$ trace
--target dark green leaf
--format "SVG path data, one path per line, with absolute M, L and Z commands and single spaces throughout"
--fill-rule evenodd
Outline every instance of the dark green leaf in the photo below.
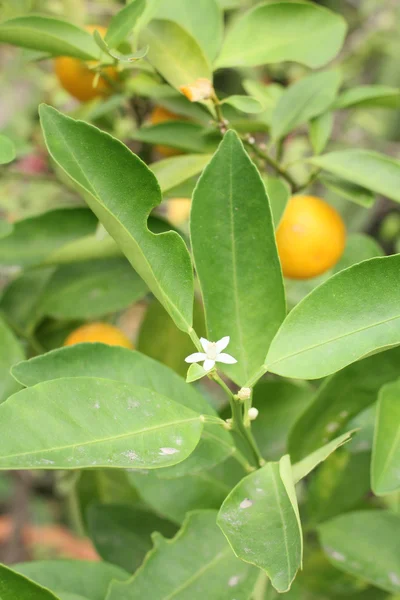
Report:
M 49 590 L 35 583 L 3 565 L 0 565 L 0 596 L 1 600 L 15 600 L 19 599 L 30 600 L 59 600 L 56 595 Z
M 127 38 L 132 31 L 137 21 L 144 9 L 146 4 L 146 0 L 133 0 L 113 16 L 110 22 L 105 38 L 106 43 L 112 48 L 116 48 L 123 41 Z
M 165 145 L 176 148 L 180 150 L 192 153 L 208 153 L 213 152 L 220 140 L 220 134 L 216 132 L 208 132 L 202 125 L 185 121 L 172 121 L 150 126 L 143 127 L 136 131 L 132 135 L 133 139 L 151 144 L 158 144 Z
M 15 158 L 16 154 L 16 150 L 14 145 L 12 141 L 7 137 L 3 135 L 0 135 L 0 165 L 5 164 L 12 162 Z
M 120 142 L 90 125 L 65 117 L 49 106 L 42 106 L 40 112 L 46 143 L 53 158 L 86 192 L 87 202 L 119 245 L 135 269 L 174 319 L 178 327 L 185 331 L 192 330 L 193 272 L 189 254 L 181 237 L 175 232 L 169 232 L 156 236 L 147 229 L 147 219 L 150 212 L 161 200 L 160 189 L 154 176 L 145 164 Z
M 0 404 L 12 394 L 17 391 L 20 387 L 10 374 L 10 368 L 15 364 L 24 359 L 24 352 L 19 342 L 10 329 L 6 325 L 0 317 Z
M 385 495 L 400 490 L 400 380 L 387 384 L 380 390 L 376 418 L 371 472 L 372 488 L 376 495 Z

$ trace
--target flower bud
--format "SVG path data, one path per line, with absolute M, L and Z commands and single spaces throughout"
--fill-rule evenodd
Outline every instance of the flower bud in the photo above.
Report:
M 238 391 L 237 396 L 240 399 L 238 400 L 244 401 L 250 399 L 252 390 L 250 389 L 252 388 L 243 387 Z
M 254 407 L 251 407 L 248 412 L 248 416 L 251 421 L 255 420 L 257 417 L 259 413 L 258 409 Z

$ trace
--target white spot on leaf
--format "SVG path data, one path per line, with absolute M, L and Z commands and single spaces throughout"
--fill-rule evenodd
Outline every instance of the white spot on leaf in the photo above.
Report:
M 179 452 L 179 450 L 175 448 L 170 448 L 166 447 L 164 448 L 160 448 L 160 450 L 159 454 L 162 455 L 171 455 L 175 454 Z
M 336 431 L 339 427 L 339 424 L 336 422 L 332 422 L 328 424 L 325 429 L 326 429 L 327 432 L 332 433 Z
M 240 508 L 243 509 L 244 509 L 251 507 L 253 505 L 253 501 L 247 498 L 245 498 L 240 504 Z
M 388 575 L 390 580 L 393 585 L 398 586 L 400 587 L 400 576 L 393 572 L 390 572 Z
M 229 587 L 234 587 L 238 584 L 240 580 L 239 576 L 235 575 L 230 578 L 228 582 Z
M 134 451 L 130 450 L 125 452 L 121 454 L 126 457 L 130 460 L 136 460 L 139 458 L 137 454 Z

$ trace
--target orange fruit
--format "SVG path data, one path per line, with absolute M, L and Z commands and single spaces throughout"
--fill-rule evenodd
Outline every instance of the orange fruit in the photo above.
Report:
M 179 226 L 187 222 L 189 218 L 191 206 L 191 198 L 172 198 L 167 201 L 167 217 L 169 221 L 172 225 Z
M 286 277 L 296 279 L 306 279 L 314 277 L 323 273 L 335 265 L 340 258 L 344 250 L 346 238 L 346 232 L 344 223 L 338 212 L 323 200 L 317 197 L 298 195 L 290 199 L 276 233 L 277 245 L 283 272 Z
M 100 76 L 94 88 L 96 74 L 89 69 L 88 65 L 95 65 L 97 61 L 89 61 L 85 62 L 73 57 L 65 57 L 61 56 L 56 58 L 54 62 L 55 72 L 58 79 L 62 87 L 74 97 L 82 102 L 86 102 L 100 96 L 105 96 L 111 92 L 111 87 L 107 80 Z M 103 69 L 103 71 L 111 80 L 117 80 L 118 74 L 116 68 L 111 66 Z M 89 25 L 84 28 L 91 33 L 97 29 L 103 38 L 106 32 L 106 28 L 98 25 Z
M 84 342 L 99 342 L 114 346 L 121 346 L 132 349 L 133 345 L 123 332 L 114 326 L 103 322 L 93 322 L 79 327 L 70 333 L 64 342 L 64 346 L 68 346 Z
M 156 106 L 151 113 L 149 119 L 151 124 L 155 125 L 169 121 L 186 120 L 185 118 L 174 113 L 166 109 L 161 106 Z M 165 157 L 169 157 L 176 156 L 183 153 L 179 150 L 168 146 L 160 145 L 155 145 L 154 148 L 158 153 Z

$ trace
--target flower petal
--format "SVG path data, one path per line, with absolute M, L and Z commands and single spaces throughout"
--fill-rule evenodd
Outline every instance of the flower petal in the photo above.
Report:
M 206 359 L 206 354 L 197 352 L 195 353 L 194 353 L 185 358 L 185 362 L 188 363 L 194 363 L 199 362 Z
M 210 359 L 206 359 L 203 364 L 203 367 L 205 371 L 208 371 L 212 369 L 215 365 L 215 361 Z
M 216 349 L 218 354 L 224 350 L 228 345 L 230 341 L 230 336 L 226 336 L 216 342 Z
M 219 362 L 227 364 L 233 364 L 237 363 L 237 360 L 233 357 L 230 355 L 226 353 L 221 353 L 217 355 L 217 362 Z
M 201 346 L 203 347 L 205 353 L 207 353 L 208 349 L 209 341 L 206 339 L 202 337 L 200 339 Z

